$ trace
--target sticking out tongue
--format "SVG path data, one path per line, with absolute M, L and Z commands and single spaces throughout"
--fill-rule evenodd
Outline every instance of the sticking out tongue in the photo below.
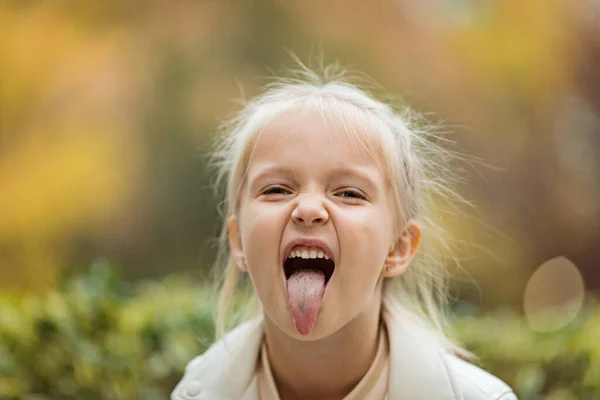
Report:
M 288 302 L 293 321 L 299 333 L 303 335 L 308 335 L 312 330 L 315 324 L 325 288 L 325 276 L 323 271 L 314 269 L 299 269 L 290 276 L 287 281 L 287 286 Z

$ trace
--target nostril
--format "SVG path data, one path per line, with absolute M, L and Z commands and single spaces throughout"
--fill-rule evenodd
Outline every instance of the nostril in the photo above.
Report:
M 314 204 L 310 204 L 306 203 L 298 204 L 293 211 L 291 216 L 293 221 L 298 224 L 311 225 L 318 225 L 326 223 L 328 219 L 328 215 L 326 209 L 320 206 Z

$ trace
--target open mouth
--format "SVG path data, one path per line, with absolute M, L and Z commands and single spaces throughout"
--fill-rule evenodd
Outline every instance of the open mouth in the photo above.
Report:
M 321 308 L 326 287 L 333 274 L 335 267 L 331 251 L 319 241 L 307 241 L 303 243 L 290 243 L 286 252 L 287 256 L 283 264 L 286 283 L 287 300 L 292 321 L 300 334 L 309 335 L 316 323 Z
M 325 277 L 325 285 L 328 283 L 335 269 L 335 263 L 330 259 L 318 258 L 289 257 L 284 262 L 284 271 L 286 280 L 288 279 L 296 272 L 303 269 L 310 270 L 318 270 L 322 271 Z

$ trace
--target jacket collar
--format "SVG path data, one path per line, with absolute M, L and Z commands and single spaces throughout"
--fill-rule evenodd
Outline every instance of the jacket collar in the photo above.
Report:
M 254 373 L 263 336 L 262 318 L 244 324 L 237 328 L 188 365 L 185 376 L 172 393 L 172 400 L 196 400 L 214 398 L 220 398 L 250 400 L 259 400 L 257 385 Z M 388 400 L 405 400 L 418 398 L 442 400 L 463 400 L 452 375 L 444 361 L 444 352 L 432 335 L 427 331 L 393 313 L 385 313 L 384 317 L 390 342 L 390 379 L 388 387 Z
M 171 395 L 172 400 L 232 399 L 259 400 L 254 377 L 254 372 L 263 336 L 262 319 L 256 319 L 243 324 L 229 333 L 225 337 L 214 344 L 203 354 L 197 357 L 188 364 L 183 378 L 175 388 Z
M 426 399 L 447 400 L 463 400 L 454 377 L 444 361 L 445 352 L 436 336 L 429 330 L 422 328 L 418 324 L 411 322 L 409 317 L 405 318 L 399 314 L 388 311 L 384 315 L 390 343 L 390 380 L 388 384 L 388 400 Z

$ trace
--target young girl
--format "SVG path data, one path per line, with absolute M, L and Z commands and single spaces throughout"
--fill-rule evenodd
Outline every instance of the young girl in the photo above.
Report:
M 261 316 L 237 327 L 187 366 L 184 377 L 172 393 L 172 400 L 211 399 L 348 399 L 465 399 L 516 400 L 513 391 L 498 379 L 454 355 L 466 353 L 443 334 L 443 313 L 446 291 L 442 260 L 424 252 L 434 232 L 433 215 L 427 207 L 433 197 L 454 195 L 446 186 L 443 163 L 449 155 L 424 138 L 425 132 L 409 128 L 410 113 L 399 112 L 347 82 L 329 68 L 320 76 L 305 68 L 298 78 L 270 85 L 257 97 L 251 101 L 231 124 L 217 152 L 221 178 L 227 182 L 225 220 L 222 238 L 226 253 L 225 278 L 221 287 L 217 332 L 222 332 L 228 303 L 238 285 L 239 273 L 248 274 L 261 306 Z

